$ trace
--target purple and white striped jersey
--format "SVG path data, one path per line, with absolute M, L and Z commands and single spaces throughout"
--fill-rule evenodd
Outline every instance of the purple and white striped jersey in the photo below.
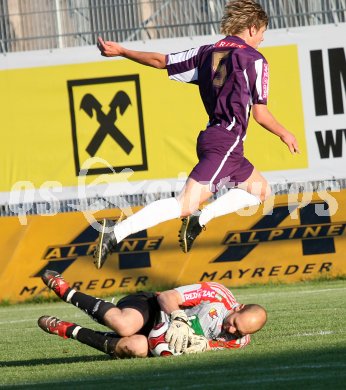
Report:
M 221 126 L 229 130 L 233 130 L 244 137 L 248 124 L 250 111 L 253 104 L 267 104 L 269 76 L 267 60 L 257 50 L 246 44 L 244 40 L 236 36 L 228 36 L 212 45 L 207 45 L 177 53 L 166 55 L 166 67 L 170 79 L 178 81 L 197 84 L 206 110 L 209 116 L 209 126 Z

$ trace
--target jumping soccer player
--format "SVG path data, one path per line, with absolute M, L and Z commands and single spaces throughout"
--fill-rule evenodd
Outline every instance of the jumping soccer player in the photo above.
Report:
M 108 57 L 121 56 L 144 65 L 160 69 L 167 69 L 170 79 L 198 85 L 201 98 L 209 117 L 209 122 L 205 130 L 200 132 L 197 142 L 198 163 L 192 170 L 182 191 L 179 196 L 155 201 L 120 223 L 116 224 L 107 220 L 103 220 L 103 227 L 95 254 L 95 266 L 101 268 L 110 252 L 115 250 L 117 244 L 129 235 L 175 218 L 182 217 L 183 223 L 180 232 L 180 244 L 184 252 L 188 252 L 204 226 L 212 219 L 246 207 L 258 205 L 271 194 L 270 187 L 266 180 L 243 155 L 243 146 L 251 110 L 255 120 L 263 127 L 280 138 L 288 147 L 292 154 L 299 152 L 296 138 L 276 120 L 267 108 L 269 74 L 267 61 L 257 50 L 268 24 L 268 17 L 260 5 L 252 0 L 236 0 L 227 2 L 221 24 L 221 32 L 227 36 L 216 43 L 177 53 L 166 55 L 158 53 L 129 50 L 114 42 L 104 42 L 100 37 L 97 44 L 102 55 Z M 224 185 L 232 189 L 199 211 L 199 206 Z
M 113 332 L 99 332 L 83 327 L 71 322 L 62 321 L 55 317 L 49 316 L 43 316 L 38 319 L 38 326 L 48 333 L 58 335 L 64 338 L 71 338 L 117 358 L 144 357 L 149 355 L 147 336 L 156 323 L 170 320 L 170 326 L 166 333 L 166 340 L 172 350 L 186 354 L 203 352 L 212 349 L 239 348 L 246 346 L 250 341 L 250 335 L 258 331 L 265 325 L 267 317 L 266 311 L 262 306 L 255 304 L 242 305 L 238 303 L 231 292 L 221 284 L 210 282 L 206 282 L 180 287 L 160 293 L 139 292 L 127 296 L 121 299 L 115 304 L 93 297 L 70 288 L 68 283 L 56 271 L 46 270 L 42 277 L 43 282 L 51 289 L 64 301 L 72 304 L 85 312 L 96 321 L 110 328 Z

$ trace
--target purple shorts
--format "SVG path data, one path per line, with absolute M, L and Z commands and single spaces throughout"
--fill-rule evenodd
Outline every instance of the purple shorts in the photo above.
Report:
M 209 184 L 211 192 L 216 192 L 223 186 L 232 187 L 247 180 L 252 174 L 254 167 L 243 155 L 243 136 L 236 133 L 220 127 L 210 127 L 200 133 L 197 140 L 197 154 L 199 161 L 190 173 L 189 177 L 203 184 Z

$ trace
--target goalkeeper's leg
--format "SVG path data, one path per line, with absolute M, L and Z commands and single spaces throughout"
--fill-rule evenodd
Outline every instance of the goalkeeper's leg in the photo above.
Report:
M 129 295 L 118 301 L 116 305 L 112 303 L 72 289 L 62 276 L 55 271 L 46 270 L 42 277 L 43 282 L 59 296 L 64 301 L 72 304 L 82 310 L 99 323 L 104 325 L 116 332 L 119 336 L 126 337 L 131 336 L 137 333 L 148 334 L 154 325 L 157 316 L 160 310 L 155 293 L 141 292 Z
M 66 302 L 72 304 L 82 310 L 96 321 L 101 324 L 108 326 L 122 336 L 127 336 L 130 334 L 122 334 L 114 325 L 115 321 L 110 324 L 106 317 L 108 318 L 114 316 L 117 318 L 121 313 L 113 303 L 94 297 L 72 289 L 62 276 L 58 272 L 50 270 L 46 270 L 42 276 L 43 282 L 59 297 Z M 132 330 L 131 326 L 129 326 L 133 335 L 141 327 Z M 111 315 L 107 312 L 111 311 Z
M 146 357 L 148 354 L 148 345 L 146 337 L 142 335 L 135 335 L 128 337 L 119 337 L 115 332 L 100 332 L 85 328 L 73 323 L 60 320 L 58 318 L 50 316 L 43 316 L 38 319 L 38 326 L 47 333 L 55 334 L 63 338 L 71 338 L 107 354 L 114 358 Z

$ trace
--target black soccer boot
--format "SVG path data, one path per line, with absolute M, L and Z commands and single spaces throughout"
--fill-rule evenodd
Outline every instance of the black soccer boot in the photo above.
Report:
M 99 240 L 96 248 L 94 254 L 94 263 L 97 269 L 101 268 L 105 262 L 109 254 L 115 251 L 117 245 L 117 241 L 115 236 L 113 226 L 114 228 L 115 224 L 112 220 L 103 219 L 102 225 L 102 229 L 99 235 Z
M 181 228 L 179 232 L 179 244 L 183 252 L 186 253 L 190 251 L 193 243 L 197 237 L 201 232 L 201 231 L 206 229 L 205 226 L 201 226 L 199 223 L 199 217 L 202 211 L 198 210 L 199 211 L 190 216 L 186 217 L 182 219 L 182 224 Z

